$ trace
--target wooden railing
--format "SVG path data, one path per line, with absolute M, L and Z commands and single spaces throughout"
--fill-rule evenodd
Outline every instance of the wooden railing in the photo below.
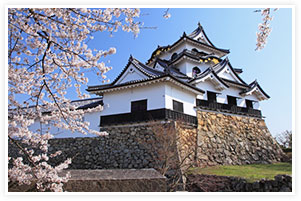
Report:
M 157 110 L 141 111 L 137 112 L 127 113 L 112 115 L 101 116 L 100 121 L 100 126 L 112 125 L 130 123 L 142 122 L 156 120 L 177 120 L 196 125 L 197 123 L 197 118 L 194 116 L 189 115 L 179 112 L 168 109 L 155 109 Z
M 262 115 L 260 110 L 258 110 L 251 108 L 241 107 L 234 105 L 225 104 L 214 102 L 210 102 L 206 100 L 203 100 L 197 99 L 196 103 L 197 107 L 199 107 L 205 109 L 223 112 L 230 113 L 238 114 L 256 117 L 262 118 Z

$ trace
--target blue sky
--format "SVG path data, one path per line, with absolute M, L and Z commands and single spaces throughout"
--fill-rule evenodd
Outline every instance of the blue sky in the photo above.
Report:
M 149 8 L 145 9 L 141 9 L 141 16 L 138 20 L 144 22 L 144 27 L 156 27 L 156 29 L 142 29 L 137 38 L 134 38 L 132 34 L 119 31 L 113 34 L 112 38 L 108 32 L 96 33 L 93 40 L 88 44 L 90 48 L 103 49 L 107 49 L 114 46 L 117 50 L 117 54 L 105 58 L 113 69 L 106 74 L 111 81 L 120 73 L 127 63 L 130 54 L 142 62 L 146 62 L 158 45 L 166 45 L 171 44 L 180 38 L 183 32 L 190 33 L 197 27 L 197 23 L 200 22 L 204 28 L 207 35 L 213 44 L 219 48 L 230 49 L 230 53 L 228 56 L 233 67 L 243 69 L 241 76 L 247 83 L 257 80 L 265 91 L 271 96 L 271 99 L 261 102 L 262 112 L 265 118 L 268 127 L 273 135 L 292 129 L 292 10 L 289 8 L 281 8 L 277 12 L 273 12 L 274 19 L 271 23 L 272 31 L 269 37 L 267 46 L 262 51 L 255 51 L 256 37 L 256 32 L 258 28 L 258 24 L 261 23 L 262 16 L 258 13 L 252 12 L 258 8 L 200 8 L 192 9 L 172 8 L 168 11 L 171 13 L 171 18 L 167 19 L 162 17 L 166 9 L 156 9 Z M 101 79 L 92 73 L 88 73 L 89 81 L 88 85 L 96 85 L 101 84 Z M 69 93 L 71 99 L 77 99 L 74 93 Z

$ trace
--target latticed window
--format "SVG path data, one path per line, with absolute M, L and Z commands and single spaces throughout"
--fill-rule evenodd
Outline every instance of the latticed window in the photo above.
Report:
M 147 111 L 147 99 L 144 100 L 134 101 L 131 102 L 131 112 Z
M 183 109 L 183 103 L 175 100 L 173 100 L 173 110 L 179 112 L 184 112 Z

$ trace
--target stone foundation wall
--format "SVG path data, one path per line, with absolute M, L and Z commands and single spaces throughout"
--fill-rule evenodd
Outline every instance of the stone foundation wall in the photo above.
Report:
M 152 156 L 139 139 L 147 139 L 151 137 L 152 133 L 151 129 L 148 124 L 132 125 L 115 127 L 111 127 L 106 129 L 109 133 L 109 136 L 104 136 L 92 138 L 73 138 L 53 139 L 49 140 L 50 147 L 49 148 L 50 153 L 53 153 L 58 150 L 62 150 L 62 154 L 49 162 L 53 165 L 57 165 L 59 164 L 68 158 L 72 158 L 72 164 L 70 165 L 70 169 L 123 169 L 129 169 L 134 168 L 138 169 L 145 168 L 150 168 L 154 166 L 152 159 Z M 14 157 L 19 155 L 16 146 L 9 144 L 9 156 Z
M 175 122 L 152 122 L 150 123 L 145 123 L 108 127 L 104 128 L 109 134 L 108 136 L 104 136 L 91 138 L 67 138 L 53 139 L 49 140 L 49 152 L 53 153 L 61 149 L 62 154 L 53 159 L 49 160 L 50 164 L 57 165 L 63 162 L 68 158 L 72 158 L 72 162 L 69 168 L 72 169 L 130 169 L 155 168 L 162 164 L 165 159 L 164 155 L 167 152 L 172 159 L 168 161 L 178 165 L 178 162 L 176 146 L 171 147 L 169 143 L 175 139 L 170 134 L 175 133 Z M 20 156 L 19 151 L 15 145 L 9 143 L 8 155 L 14 158 Z M 154 139 L 155 133 L 159 136 L 161 141 L 165 141 L 162 144 L 170 147 L 166 150 L 159 148 L 161 147 L 158 141 Z M 164 133 L 165 128 L 169 128 L 171 130 Z M 161 149 L 156 153 L 157 148 Z M 174 141 L 174 145 L 176 145 L 176 141 Z M 161 130 L 157 130 L 158 127 Z M 166 138 L 165 136 L 170 136 Z
M 219 176 L 213 175 L 207 175 L 201 174 L 203 175 L 189 175 L 187 181 L 186 190 L 190 192 L 292 192 L 292 177 L 288 175 L 276 175 L 274 180 L 268 180 L 264 179 L 252 183 L 248 182 L 244 179 L 236 177 Z
M 267 163 L 278 162 L 282 159 L 283 152 L 269 132 L 263 119 L 226 114 L 204 111 L 198 111 L 198 128 L 179 122 L 171 122 L 163 124 L 160 122 L 154 122 L 116 126 L 104 128 L 111 135 L 101 137 L 91 138 L 76 138 L 54 139 L 50 140 L 50 146 L 49 150 L 53 153 L 57 150 L 61 150 L 63 154 L 51 162 L 54 166 L 69 158 L 73 158 L 70 169 L 129 169 L 154 168 L 161 164 L 165 160 L 161 151 L 170 154 L 167 160 L 182 164 L 181 165 L 182 170 L 190 166 L 199 166 L 201 167 L 219 165 L 235 165 L 255 163 Z M 159 145 L 154 136 L 154 132 L 162 135 L 159 137 L 164 140 L 164 147 L 171 146 L 165 150 L 163 149 L 156 153 L 153 148 Z M 175 132 L 177 140 L 175 147 L 170 145 L 172 138 L 165 138 L 166 134 Z M 9 148 L 9 156 L 14 157 L 18 156 L 18 150 L 10 145 Z M 170 126 L 171 130 L 165 130 Z
M 196 154 L 197 142 L 197 130 L 195 126 L 185 124 L 180 122 L 176 122 L 175 129 L 176 127 L 177 137 L 177 150 L 179 154 L 179 161 L 180 161 L 182 165 L 181 166 L 184 171 L 188 168 L 192 166 L 196 166 L 196 160 L 197 152 Z
M 198 135 L 197 139 L 198 147 L 197 154 L 198 166 L 205 167 L 205 166 L 224 165 L 236 165 L 256 163 L 266 163 L 279 162 L 283 156 L 283 152 L 275 140 L 271 135 L 263 119 L 234 115 L 204 111 L 197 111 L 198 119 Z

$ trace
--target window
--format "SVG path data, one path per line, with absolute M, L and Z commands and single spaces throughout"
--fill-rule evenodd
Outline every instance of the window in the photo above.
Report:
M 184 103 L 180 102 L 173 100 L 173 110 L 179 112 L 183 112 L 183 104 Z
M 231 105 L 237 105 L 237 98 L 232 96 L 227 96 L 228 104 Z
M 144 100 L 134 101 L 131 102 L 131 112 L 146 111 L 147 109 L 147 99 Z
M 253 108 L 253 101 L 249 100 L 246 100 L 246 107 L 249 108 Z
M 177 53 L 173 53 L 171 57 L 171 60 L 173 60 L 177 58 L 178 56 L 178 54 Z
M 195 48 L 193 48 L 192 51 L 194 53 L 198 53 L 199 51 Z
M 196 65 L 192 70 L 193 77 L 196 77 L 200 72 L 201 74 L 201 71 Z
M 216 93 L 208 91 L 207 92 L 207 98 L 208 102 L 217 102 L 216 99 Z

